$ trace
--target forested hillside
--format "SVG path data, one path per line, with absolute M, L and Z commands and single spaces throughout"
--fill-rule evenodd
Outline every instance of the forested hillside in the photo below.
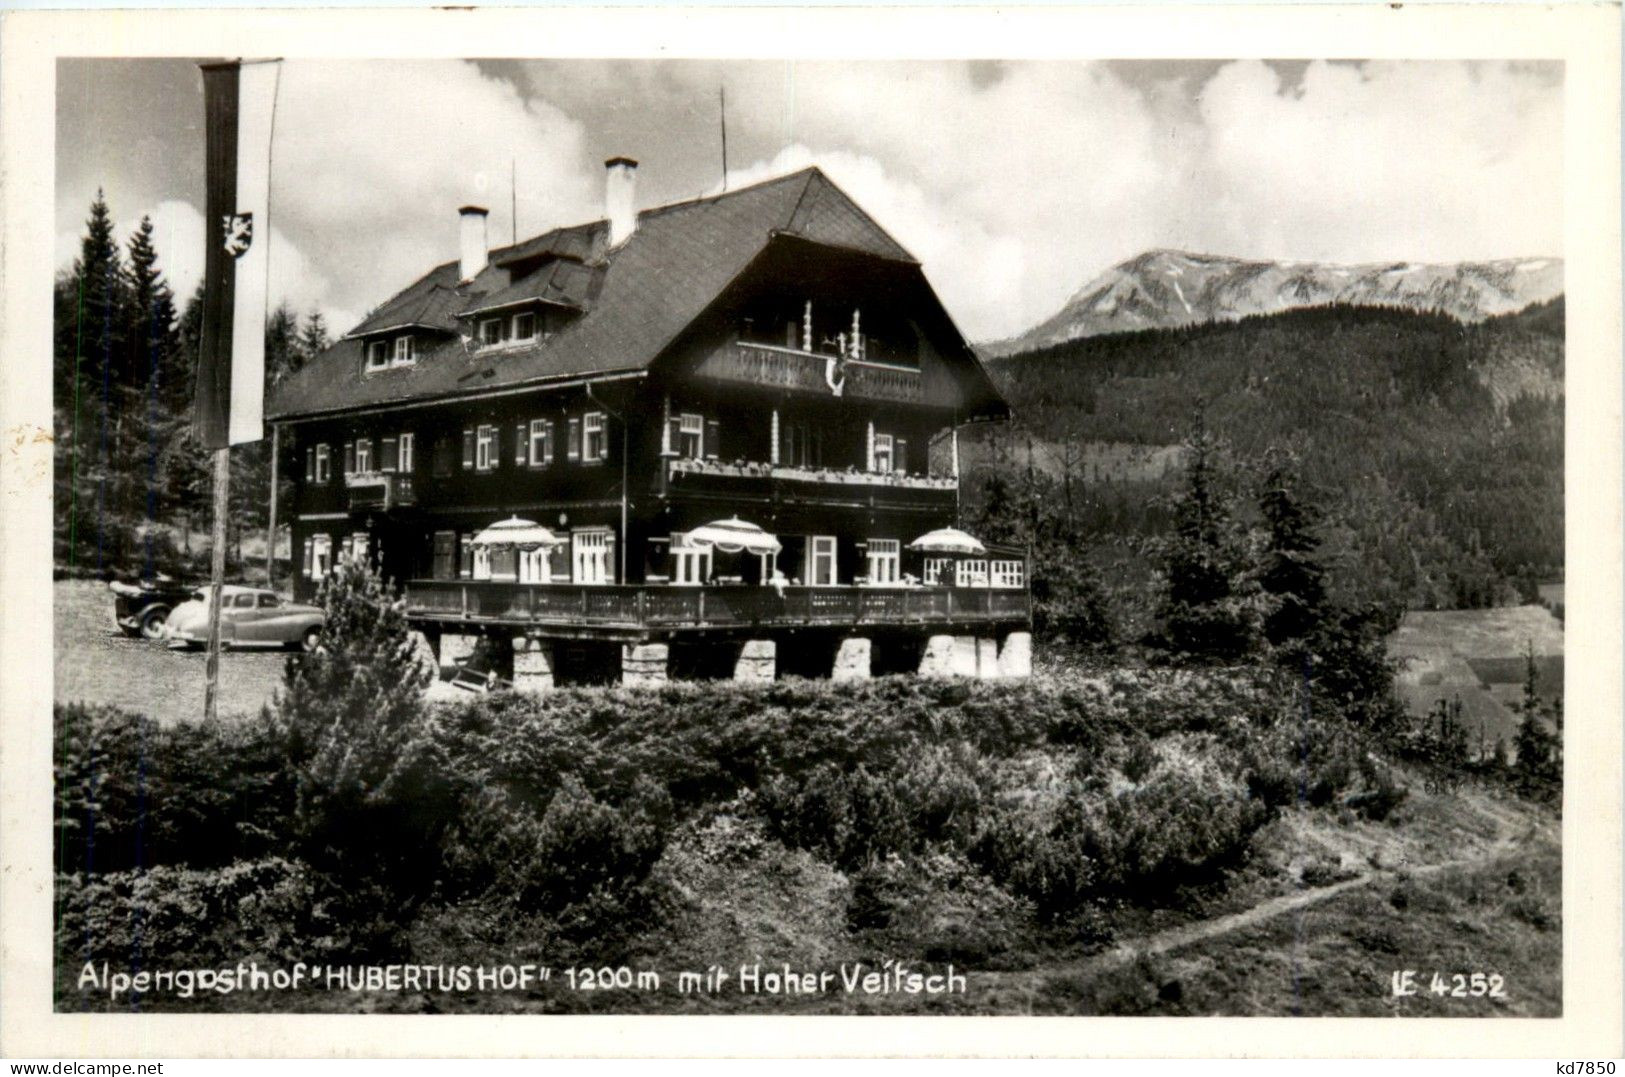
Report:
M 1055 530 L 1072 534 L 1085 553 L 1126 552 L 1135 537 L 1156 533 L 1165 525 L 1157 498 L 1169 480 L 1135 481 L 1089 467 L 1094 445 L 1177 446 L 1199 425 L 1230 447 L 1243 471 L 1273 449 L 1296 455 L 1299 474 L 1325 512 L 1327 549 L 1344 564 L 1340 577 L 1358 598 L 1426 608 L 1489 606 L 1562 571 L 1564 543 L 1563 460 L 1564 309 L 1560 298 L 1470 326 L 1446 315 L 1375 307 L 1327 306 L 1180 329 L 1098 336 L 994 361 L 989 367 L 1018 414 L 1015 424 L 981 430 L 968 448 L 972 515 L 1013 500 L 1067 516 Z

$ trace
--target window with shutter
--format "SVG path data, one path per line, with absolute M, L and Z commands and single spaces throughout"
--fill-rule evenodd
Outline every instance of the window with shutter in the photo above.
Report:
M 894 442 L 894 459 L 895 471 L 899 473 L 906 473 L 908 469 L 907 462 L 907 440 L 903 438 L 896 438 Z
M 566 445 L 567 449 L 567 459 L 572 462 L 578 462 L 581 458 L 581 421 L 579 417 L 573 417 L 568 420 L 568 428 Z
M 705 455 L 707 459 L 717 459 L 720 455 L 720 425 L 719 420 L 707 419 L 705 423 Z
M 474 548 L 472 544 L 473 534 L 464 533 L 459 544 L 459 577 L 464 578 L 471 578 L 473 574 L 474 560 Z
M 583 461 L 599 461 L 607 458 L 607 442 L 604 412 L 587 412 L 583 418 L 583 434 L 582 457 Z
M 473 469 L 475 461 L 475 434 L 473 429 L 464 429 L 463 434 L 463 442 L 462 465 L 463 469 Z
M 544 419 L 535 419 L 529 423 L 529 461 L 532 466 L 542 466 L 550 462 L 552 457 L 550 432 L 551 422 Z
M 401 473 L 412 474 L 414 467 L 414 459 L 415 437 L 413 433 L 407 432 L 400 435 L 399 439 L 398 462 L 398 468 Z
M 380 449 L 379 470 L 387 472 L 393 472 L 397 470 L 399 461 L 398 446 L 398 439 L 391 437 L 381 438 Z
M 307 580 L 311 578 L 313 560 L 314 542 L 312 538 L 308 537 L 304 540 L 303 547 L 302 572 L 304 576 Z
M 305 478 L 306 482 L 313 482 L 315 478 L 315 452 L 314 447 L 308 447 L 305 451 Z
M 315 464 L 316 472 L 315 481 L 319 484 L 324 484 L 330 481 L 330 447 L 324 443 L 316 446 L 316 457 Z
M 483 424 L 478 427 L 475 456 L 475 470 L 485 471 L 494 468 L 500 452 L 497 429 L 494 425 Z
M 673 438 L 673 445 L 680 458 L 698 459 L 704 456 L 705 420 L 701 414 L 683 413 L 673 421 L 676 425 Z
M 347 476 L 354 472 L 356 460 L 355 444 L 347 441 L 344 445 L 344 455 L 343 466 L 344 474 Z
M 520 423 L 516 425 L 514 438 L 515 458 L 516 465 L 523 466 L 528 463 L 528 447 L 529 447 L 526 424 Z

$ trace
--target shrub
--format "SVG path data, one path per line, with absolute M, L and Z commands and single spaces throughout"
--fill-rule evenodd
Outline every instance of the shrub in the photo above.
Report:
M 866 866 L 854 875 L 846 920 L 875 953 L 913 954 L 932 962 L 981 963 L 1016 948 L 1025 939 L 1031 906 L 1007 893 L 978 871 L 960 854 L 939 849 L 915 856 L 889 855 Z
M 456 896 L 498 896 L 546 913 L 558 913 L 600 891 L 624 892 L 642 881 L 663 850 L 672 821 L 671 797 L 648 778 L 638 783 L 628 798 L 617 804 L 597 799 L 574 774 L 562 775 L 557 790 L 543 806 L 521 801 L 500 788 L 474 793 L 455 832 L 446 835 L 447 860 L 442 871 Z
M 1161 769 L 1145 783 L 1100 800 L 1079 792 L 1062 808 L 1062 817 L 1081 834 L 1081 849 L 1095 865 L 1098 884 L 1104 892 L 1139 903 L 1160 904 L 1170 890 L 1216 877 L 1241 861 L 1249 851 L 1253 835 L 1270 818 L 1265 804 L 1214 775 Z
M 265 858 L 204 870 L 165 867 L 95 876 L 59 875 L 56 882 L 58 959 L 62 961 L 108 961 L 124 967 L 219 967 L 224 960 L 284 964 L 321 957 L 332 950 L 336 926 L 317 896 L 317 890 L 303 865 L 278 858 Z
M 374 880 L 404 899 L 425 889 L 431 874 L 423 870 L 424 851 L 435 847 L 446 823 L 457 814 L 459 789 L 441 737 L 421 698 L 431 674 L 423 668 L 409 634 L 403 602 L 362 559 L 346 558 L 323 584 L 317 600 L 327 613 L 320 643 L 315 653 L 288 659 L 284 690 L 278 694 L 274 713 L 298 787 L 292 827 L 297 845 L 308 862 L 353 884 Z
M 1299 805 L 1324 807 L 1352 785 L 1366 755 L 1361 744 L 1343 722 L 1313 718 L 1294 722 L 1286 719 L 1262 730 L 1251 730 L 1243 739 L 1242 748 L 1248 792 L 1273 809 Z
M 263 719 L 165 726 L 117 707 L 68 704 L 54 707 L 54 819 L 56 864 L 59 871 L 99 873 L 162 865 L 212 867 L 282 851 L 285 836 L 282 829 L 292 802 L 292 783 L 285 770 L 277 731 Z

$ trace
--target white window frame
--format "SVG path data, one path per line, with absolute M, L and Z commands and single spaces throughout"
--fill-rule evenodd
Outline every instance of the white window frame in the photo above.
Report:
M 704 453 L 704 442 L 705 420 L 702 414 L 684 412 L 679 415 L 679 432 L 678 443 L 675 447 L 677 456 L 688 459 L 700 459 Z M 690 452 L 690 438 L 692 438 L 692 452 Z
M 837 540 L 835 536 L 825 535 L 808 535 L 805 559 L 805 580 L 808 586 L 833 586 L 837 584 L 839 571 Z M 829 572 L 827 582 L 821 582 L 819 578 L 818 567 L 827 557 Z
M 414 465 L 414 434 L 410 432 L 403 432 L 398 436 L 397 459 L 398 472 L 406 474 L 412 474 Z
M 870 586 L 898 586 L 901 581 L 901 544 L 899 539 L 882 539 L 870 538 L 867 544 L 867 581 Z
M 584 414 L 582 428 L 582 460 L 587 461 L 600 461 L 607 458 L 607 436 L 604 412 L 592 411 Z
M 571 532 L 572 570 L 572 582 L 583 585 L 608 585 L 614 583 L 614 570 L 613 557 L 614 549 L 613 532 L 607 528 L 583 528 Z
M 496 435 L 497 427 L 493 425 L 481 424 L 476 429 L 475 452 L 475 470 L 480 471 L 490 471 L 496 467 Z
M 535 549 L 519 551 L 519 582 L 523 584 L 548 584 L 552 582 L 551 573 L 550 550 L 539 547 Z
M 548 419 L 532 419 L 529 423 L 529 463 L 533 468 L 552 463 L 553 456 L 552 435 L 552 421 Z
M 370 438 L 358 438 L 355 443 L 355 472 L 359 474 L 366 474 L 372 472 L 372 444 Z
M 991 587 L 1003 589 L 1020 589 L 1025 587 L 1025 562 L 1019 559 L 998 559 L 989 561 L 989 578 Z
M 488 580 L 492 579 L 490 548 L 483 546 L 473 546 L 472 579 L 477 580 Z
M 985 587 L 988 583 L 988 560 L 979 558 L 973 559 L 961 559 L 956 563 L 955 576 L 956 587 Z
M 478 338 L 481 345 L 486 346 L 493 346 L 501 343 L 505 338 L 505 319 L 498 317 L 480 319 L 478 327 Z
M 670 550 L 673 560 L 672 585 L 697 586 L 705 583 L 711 576 L 713 564 L 713 548 L 708 546 L 690 546 L 687 540 L 687 533 L 674 532 L 671 536 Z
M 871 470 L 878 472 L 889 472 L 893 470 L 893 435 L 877 432 L 874 436 L 874 444 Z
M 951 569 L 952 559 L 945 557 L 929 557 L 924 560 L 922 571 L 922 581 L 927 585 L 945 586 L 949 583 L 947 577 Z
M 391 353 L 389 343 L 383 340 L 369 341 L 366 347 L 366 368 L 370 371 L 376 371 L 385 369 L 389 366 Z
M 522 312 L 514 315 L 512 321 L 512 339 L 519 341 L 526 341 L 533 340 L 537 335 L 537 315 L 532 312 Z M 520 332 L 521 319 L 530 319 L 530 330 L 527 334 Z
M 328 444 L 324 443 L 316 445 L 315 460 L 315 477 L 314 481 L 318 484 L 324 484 L 329 482 L 331 478 L 331 450 Z
M 390 360 L 391 365 L 398 366 L 415 364 L 416 356 L 415 337 L 409 333 L 393 339 L 393 353 Z
M 310 537 L 312 555 L 311 570 L 306 578 L 319 581 L 331 571 L 333 562 L 331 536 L 327 534 L 318 534 Z

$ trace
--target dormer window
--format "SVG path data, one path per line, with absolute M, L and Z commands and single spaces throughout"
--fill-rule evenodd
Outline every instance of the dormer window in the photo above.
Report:
M 366 352 L 368 370 L 382 370 L 388 366 L 390 355 L 388 342 L 380 340 L 368 343 Z
M 416 358 L 415 338 L 410 335 L 404 335 L 394 339 L 393 364 L 398 365 L 404 365 L 414 363 Z
M 536 334 L 536 315 L 532 313 L 521 313 L 515 315 L 513 319 L 513 338 L 517 341 L 525 341 L 532 340 Z
M 489 318 L 481 321 L 479 327 L 479 339 L 483 345 L 495 345 L 500 343 L 504 340 L 505 318 Z

